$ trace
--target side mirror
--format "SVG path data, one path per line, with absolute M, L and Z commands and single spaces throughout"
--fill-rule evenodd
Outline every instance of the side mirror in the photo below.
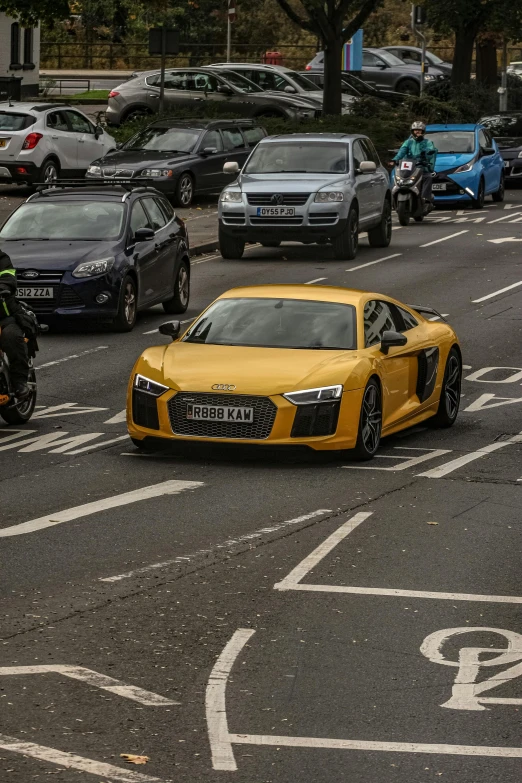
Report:
M 96 139 L 99 139 L 103 134 L 103 129 L 101 125 L 96 125 L 94 132 L 94 135 Z
M 365 174 L 374 173 L 376 170 L 376 163 L 373 161 L 369 161 L 365 160 L 360 163 L 359 170 L 360 172 Z
M 378 68 L 382 70 L 386 69 L 388 66 L 385 62 L 381 61 L 379 61 L 379 63 L 377 65 Z
M 231 95 L 233 94 L 233 90 L 228 86 L 223 84 L 219 84 L 217 88 L 217 92 L 223 94 L 227 95 Z
M 181 324 L 178 320 L 166 322 L 160 325 L 158 330 L 160 334 L 171 337 L 174 342 L 179 336 L 181 328 Z
M 224 164 L 223 169 L 223 173 L 231 175 L 237 175 L 240 170 L 239 165 L 237 161 L 229 161 Z
M 116 149 L 118 150 L 123 148 L 123 142 L 117 142 L 116 145 Z
M 141 242 L 150 240 L 154 239 L 155 233 L 153 229 L 145 227 L 137 229 L 134 235 L 134 240 L 137 242 Z
M 387 355 L 390 347 L 397 346 L 403 346 L 407 344 L 407 337 L 400 333 L 392 330 L 388 330 L 383 332 L 381 339 L 381 347 L 380 349 L 382 353 Z
M 204 157 L 212 155 L 217 154 L 218 150 L 214 147 L 205 147 L 205 148 L 201 150 L 199 154 Z
M 292 86 L 291 85 L 287 85 L 286 87 L 285 85 L 284 91 L 285 93 L 294 94 L 296 93 L 296 89 Z

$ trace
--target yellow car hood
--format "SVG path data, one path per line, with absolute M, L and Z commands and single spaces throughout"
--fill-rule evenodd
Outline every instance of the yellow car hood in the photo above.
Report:
M 294 349 L 281 349 L 197 344 L 185 342 L 177 342 L 165 348 L 162 371 L 165 384 L 174 389 L 185 391 L 211 391 L 215 384 L 233 385 L 237 394 L 273 395 L 300 389 L 343 383 L 353 374 L 353 383 L 348 383 L 347 388 L 359 388 L 357 368 L 362 359 L 356 351 Z M 157 363 L 158 355 L 152 348 L 149 357 L 146 351 L 142 359 L 154 369 L 159 370 Z M 146 373 L 146 367 L 142 365 L 139 371 Z

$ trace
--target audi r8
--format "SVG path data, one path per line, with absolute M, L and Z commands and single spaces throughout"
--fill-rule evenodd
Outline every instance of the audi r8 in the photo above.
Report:
M 298 285 L 270 285 L 235 288 L 220 295 L 182 335 L 178 320 L 160 326 L 160 333 L 171 336 L 173 343 L 147 348 L 134 365 L 128 388 L 127 422 L 130 436 L 137 447 L 147 449 L 165 441 L 256 444 L 260 446 L 304 446 L 319 451 L 353 449 L 356 458 L 372 459 L 382 437 L 429 419 L 436 425 L 449 428 L 455 421 L 459 410 L 462 367 L 461 351 L 455 331 L 445 322 L 424 317 L 440 317 L 431 308 L 409 305 L 380 294 L 337 287 Z

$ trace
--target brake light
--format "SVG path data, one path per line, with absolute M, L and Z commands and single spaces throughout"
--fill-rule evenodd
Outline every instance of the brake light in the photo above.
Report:
M 28 134 L 24 141 L 22 145 L 22 150 L 29 150 L 34 149 L 37 145 L 41 138 L 43 138 L 42 134 L 34 132 Z
M 311 67 L 311 65 L 307 64 L 309 65 L 307 65 L 305 70 L 309 70 L 313 69 Z
M 108 98 L 113 98 L 117 97 L 120 93 L 117 91 L 112 90 L 109 94 Z

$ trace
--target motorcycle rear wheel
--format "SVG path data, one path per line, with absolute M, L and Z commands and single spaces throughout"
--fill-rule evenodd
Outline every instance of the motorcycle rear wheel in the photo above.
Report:
M 17 404 L 0 407 L 0 416 L 7 424 L 23 424 L 29 421 L 35 409 L 37 397 L 35 370 L 31 368 L 29 372 L 28 383 L 33 384 L 31 395 Z
M 403 226 L 408 226 L 410 221 L 410 214 L 407 207 L 407 202 L 403 201 L 399 201 L 397 205 L 397 213 L 400 225 Z

